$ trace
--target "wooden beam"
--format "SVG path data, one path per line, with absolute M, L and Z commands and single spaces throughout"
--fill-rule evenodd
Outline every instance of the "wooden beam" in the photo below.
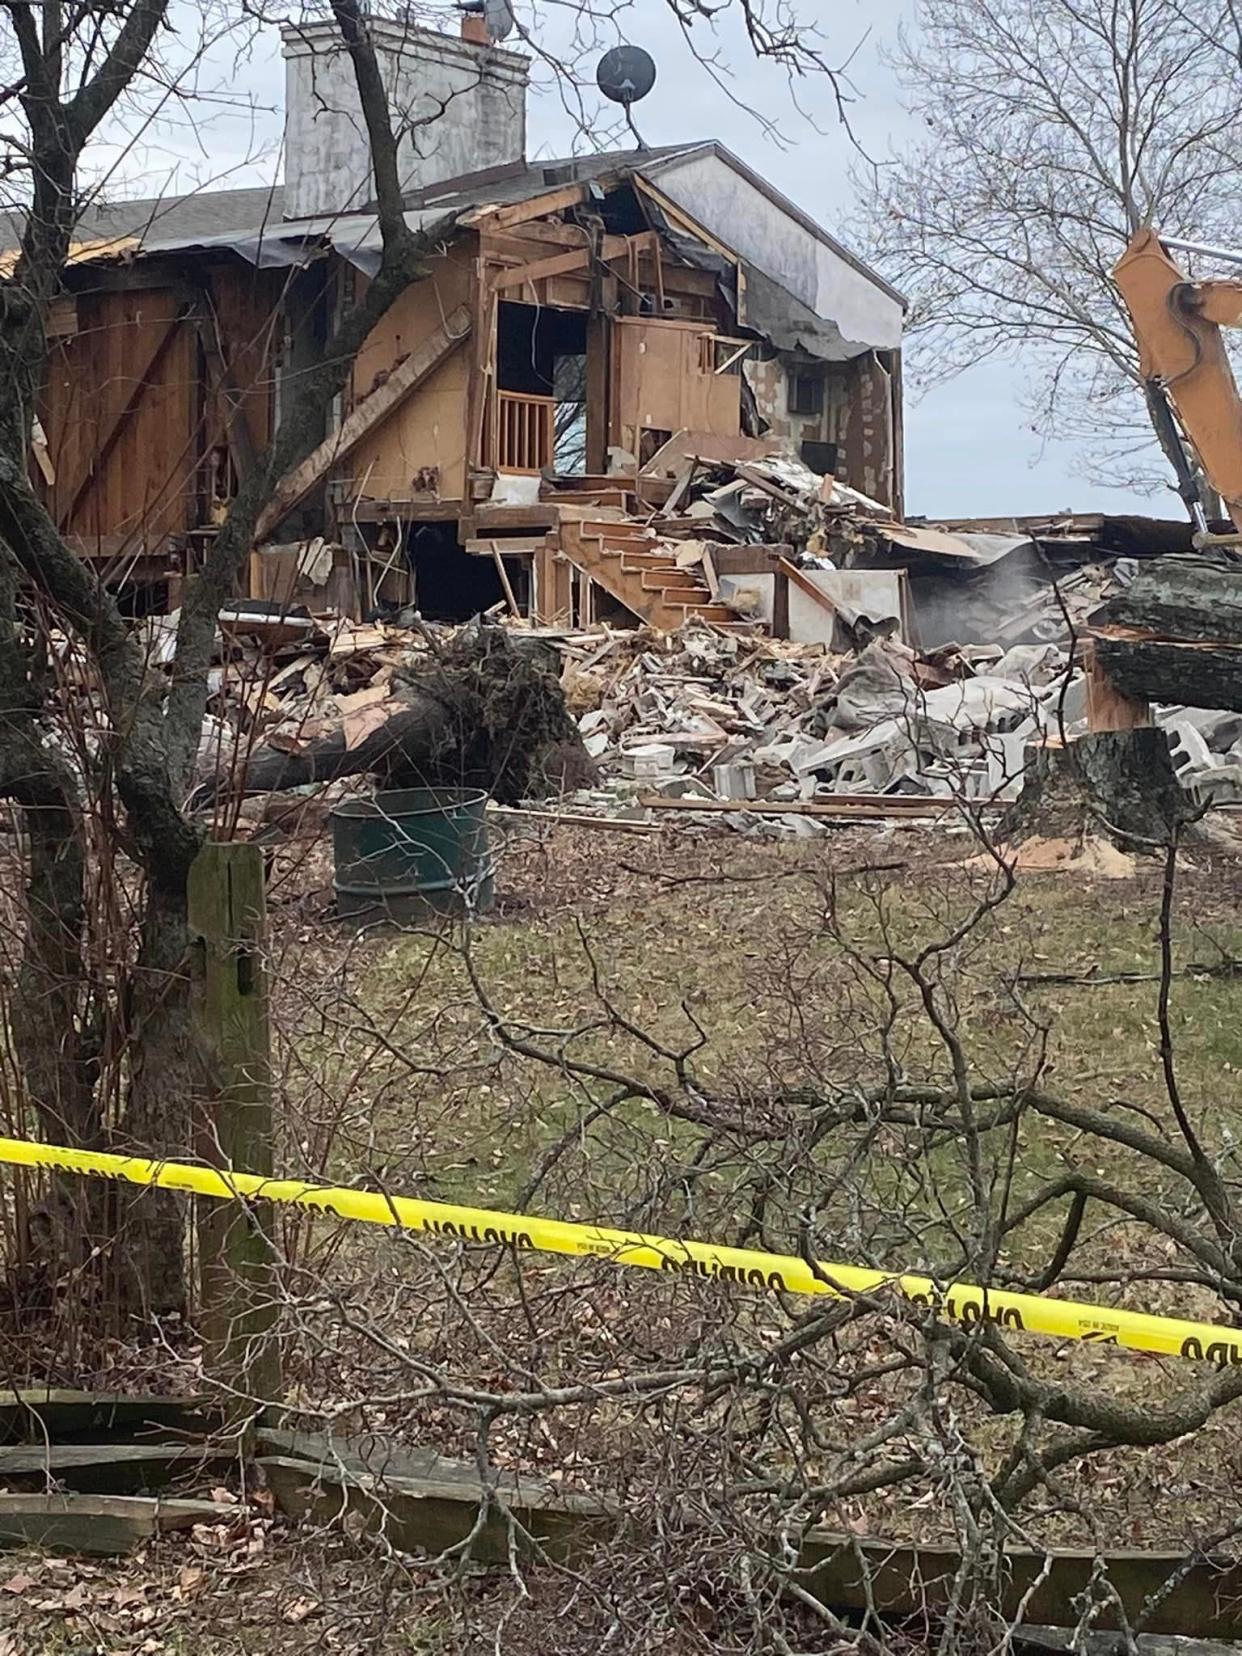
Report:
M 188 304 L 182 304 L 173 317 L 169 318 L 146 358 L 135 367 L 133 385 L 129 396 L 107 425 L 89 458 L 85 471 L 71 490 L 67 507 L 58 512 L 58 526 L 63 530 L 67 528 L 91 486 L 100 475 L 125 426 L 136 410 L 148 388 L 148 382 L 160 365 L 179 329 L 192 310 Z
M 787 558 L 780 557 L 777 564 L 778 572 L 827 612 L 835 619 L 839 619 L 839 609 L 831 598 L 816 585 L 804 571 Z
M 157 1499 L 152 1497 L 86 1495 L 78 1493 L 5 1494 L 0 1494 L 0 1548 L 35 1548 L 45 1552 L 108 1556 L 129 1553 L 156 1536 L 202 1524 L 211 1525 L 220 1522 L 221 1506 L 206 1500 Z
M 500 583 L 511 615 L 515 618 L 521 618 L 521 611 L 514 594 L 513 589 L 504 565 L 503 558 L 494 539 L 491 543 L 491 553 Z
M 0 1442 L 61 1442 L 84 1435 L 105 1434 L 112 1438 L 150 1436 L 157 1431 L 185 1436 L 204 1434 L 219 1424 L 218 1410 L 212 1413 L 201 1398 L 190 1396 L 145 1397 L 139 1394 L 88 1392 L 73 1389 L 33 1387 L 0 1392 Z
M 222 1473 L 237 1463 L 236 1450 L 185 1443 L 143 1444 L 107 1443 L 70 1445 L 42 1443 L 0 1449 L 0 1481 L 44 1488 L 51 1479 L 79 1492 L 90 1494 L 134 1494 L 144 1490 L 164 1487 L 176 1481 Z
M 345 459 L 359 443 L 395 411 L 472 332 L 470 310 L 464 305 L 457 307 L 390 375 L 386 382 L 354 408 L 337 431 L 324 440 L 309 456 L 282 478 L 257 520 L 254 538 L 257 543 L 267 537 L 317 485 L 336 464 Z
M 621 257 L 631 250 L 635 243 L 646 238 L 648 233 L 644 232 L 640 237 L 628 237 L 621 235 L 604 235 L 598 249 L 583 247 L 518 266 L 504 268 L 493 272 L 489 280 L 489 285 L 493 291 L 535 282 L 551 277 L 587 268 L 596 256 L 605 262 Z
M 578 205 L 587 200 L 588 186 L 580 182 L 563 186 L 523 202 L 490 208 L 482 207 L 462 221 L 486 229 L 504 229 Z
M 780 802 L 765 800 L 753 801 L 644 794 L 637 800 L 641 806 L 661 811 L 684 812 L 743 812 L 763 816 L 793 815 L 830 818 L 913 818 L 940 815 L 954 807 L 953 799 L 943 796 L 913 796 L 849 794 L 821 800 Z

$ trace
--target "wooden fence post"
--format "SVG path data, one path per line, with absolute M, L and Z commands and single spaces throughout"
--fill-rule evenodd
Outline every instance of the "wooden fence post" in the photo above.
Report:
M 203 1112 L 201 1149 L 205 1159 L 217 1165 L 270 1176 L 273 1170 L 270 1036 L 265 952 L 266 928 L 264 862 L 261 848 L 251 844 L 210 842 L 204 845 L 191 868 L 188 890 L 188 920 L 195 960 L 193 995 L 198 1033 L 208 1063 L 212 1092 Z M 270 1203 L 202 1201 L 198 1204 L 197 1233 L 200 1261 L 201 1325 L 208 1374 L 247 1398 L 277 1404 L 281 1388 L 279 1352 L 274 1330 L 278 1309 Z

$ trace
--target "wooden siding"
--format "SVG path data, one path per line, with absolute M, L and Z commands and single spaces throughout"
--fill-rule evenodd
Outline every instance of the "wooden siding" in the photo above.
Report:
M 201 470 L 211 447 L 226 442 L 227 418 L 222 400 L 210 393 L 210 377 L 198 331 L 214 309 L 221 343 L 256 446 L 268 441 L 271 414 L 270 325 L 280 297 L 280 272 L 257 272 L 242 264 L 209 266 L 211 305 L 170 275 L 168 286 L 153 285 L 148 273 L 133 287 L 86 288 L 76 295 L 76 328 L 52 340 L 42 416 L 56 480 L 47 492 L 49 508 L 64 532 L 85 544 L 154 548 L 198 525 Z

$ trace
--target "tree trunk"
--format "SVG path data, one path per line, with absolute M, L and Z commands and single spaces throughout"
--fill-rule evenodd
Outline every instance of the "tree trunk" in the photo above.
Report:
M 143 931 L 126 1034 L 131 1058 L 130 1087 L 125 1115 L 113 1147 L 119 1151 L 158 1159 L 162 1154 L 188 1154 L 193 1143 L 196 1108 L 205 1091 L 205 1069 L 191 1017 L 189 940 L 184 899 L 149 881 Z M 138 1189 L 122 1206 L 117 1243 L 117 1275 L 123 1304 L 134 1314 L 145 1318 L 184 1313 L 186 1306 L 185 1199 L 174 1192 Z
M 1124 849 L 1150 852 L 1166 845 L 1191 813 L 1186 796 L 1176 779 L 1164 730 L 1148 726 L 1126 731 L 1101 731 L 1085 735 L 1067 745 L 1046 745 L 1030 749 L 1022 790 L 1002 825 L 1002 834 L 1012 842 L 1032 837 L 1079 837 L 1102 834 Z

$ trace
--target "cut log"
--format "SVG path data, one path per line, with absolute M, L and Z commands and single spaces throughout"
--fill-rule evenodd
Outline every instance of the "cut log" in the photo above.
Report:
M 1110 597 L 1090 618 L 1097 661 L 1117 691 L 1137 699 L 1242 711 L 1242 560 L 1226 555 L 1190 554 L 1144 561 L 1130 585 Z
M 1242 712 L 1242 645 L 1166 640 L 1117 631 L 1097 630 L 1094 636 L 1096 658 L 1111 683 L 1125 695 L 1165 703 Z
M 1114 594 L 1091 616 L 1091 624 L 1136 628 L 1164 638 L 1186 642 L 1205 641 L 1242 644 L 1242 560 L 1228 555 L 1209 555 L 1205 553 L 1156 558 L 1141 563 L 1131 583 Z
M 1092 732 L 1067 745 L 1051 742 L 1029 749 L 1022 791 L 1002 824 L 1001 833 L 1006 840 L 1017 841 L 1036 835 L 1044 837 L 1105 836 L 1126 850 L 1150 852 L 1167 843 L 1193 812 L 1173 769 L 1166 733 L 1160 728 L 1142 727 L 1131 730 Z

